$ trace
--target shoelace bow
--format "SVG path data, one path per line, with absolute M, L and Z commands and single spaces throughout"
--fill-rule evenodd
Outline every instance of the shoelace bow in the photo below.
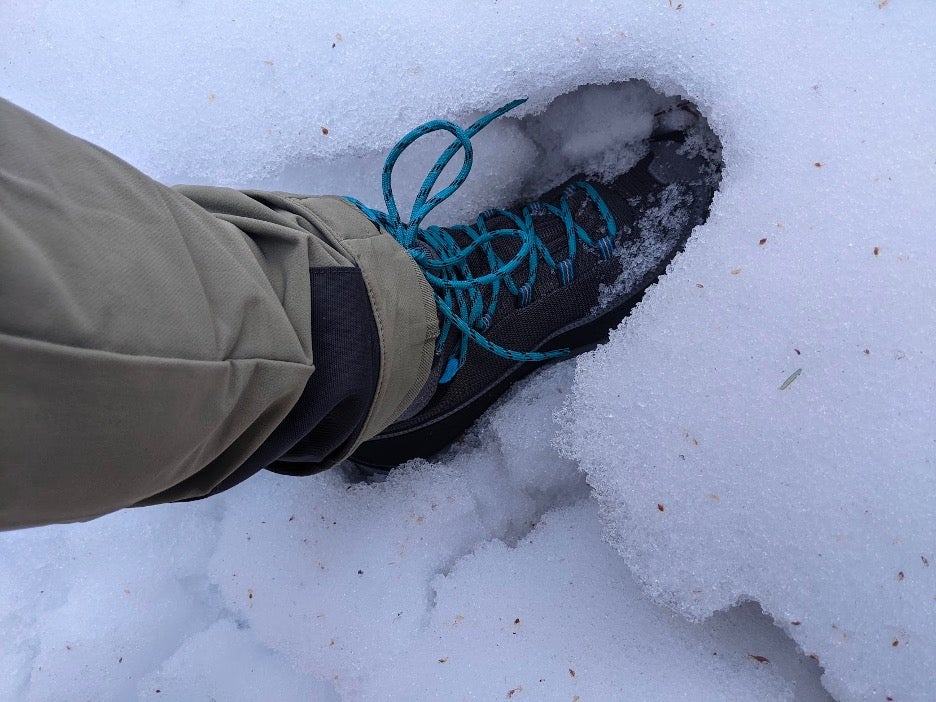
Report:
M 472 137 L 492 121 L 526 101 L 522 99 L 513 101 L 481 118 L 466 129 L 446 120 L 429 121 L 412 130 L 396 144 L 387 156 L 382 173 L 382 189 L 387 212 L 375 210 L 350 197 L 346 198 L 376 225 L 392 235 L 415 260 L 433 289 L 439 311 L 444 320 L 437 342 L 436 353 L 441 353 L 453 325 L 462 335 L 458 354 L 450 358 L 439 382 L 445 383 L 451 380 L 464 363 L 470 340 L 490 352 L 514 361 L 540 361 L 569 355 L 569 348 L 542 352 L 509 350 L 487 339 L 483 333 L 490 326 L 502 285 L 517 298 L 521 307 L 531 302 L 539 257 L 556 272 L 564 286 L 573 280 L 573 264 L 578 240 L 593 248 L 606 260 L 612 255 L 617 228 L 606 202 L 588 182 L 576 181 L 566 188 L 557 206 L 537 201 L 525 207 L 519 215 L 506 210 L 488 210 L 479 216 L 474 226 L 461 225 L 445 228 L 430 225 L 424 229 L 418 226 L 430 212 L 454 193 L 467 178 L 473 163 Z M 406 224 L 401 220 L 391 185 L 392 169 L 403 151 L 421 137 L 435 131 L 447 131 L 455 137 L 451 145 L 443 152 L 422 183 Z M 595 243 L 574 220 L 568 198 L 577 190 L 583 190 L 596 205 L 607 226 L 606 235 Z M 568 239 L 568 258 L 557 262 L 534 230 L 533 218 L 545 214 L 560 218 L 566 227 Z M 442 171 L 459 150 L 464 150 L 464 162 L 458 174 L 449 185 L 430 197 L 430 193 Z M 505 237 L 519 239 L 521 246 L 512 259 L 506 263 L 493 251 L 492 241 Z M 485 254 L 490 268 L 489 273 L 476 277 L 467 266 L 468 257 L 479 248 Z M 518 287 L 511 274 L 526 260 L 529 266 L 529 279 Z M 495 216 L 506 217 L 513 226 L 489 231 L 485 222 Z M 449 231 L 461 231 L 471 240 L 468 246 L 460 246 Z M 483 302 L 480 286 L 490 286 L 491 294 L 487 306 Z M 435 253 L 435 258 L 426 250 L 426 246 Z

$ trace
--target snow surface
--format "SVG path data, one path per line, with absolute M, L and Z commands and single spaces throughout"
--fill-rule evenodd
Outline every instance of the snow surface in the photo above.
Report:
M 379 165 L 394 140 L 421 121 L 442 116 L 464 123 L 520 95 L 530 102 L 479 135 L 473 176 L 441 217 L 457 220 L 506 202 L 583 164 L 602 169 L 636 156 L 663 95 L 684 96 L 698 105 L 723 143 L 726 168 L 711 216 L 629 320 L 595 353 L 535 375 L 481 421 L 476 431 L 436 464 L 412 464 L 384 483 L 351 485 L 340 471 L 303 480 L 263 474 L 211 501 L 121 512 L 90 523 L 0 534 L 0 700 L 277 699 L 287 700 L 476 699 L 824 699 L 817 678 L 839 700 L 936 699 L 936 355 L 936 269 L 930 241 L 936 216 L 936 4 L 901 0 L 844 3 L 598 2 L 569 4 L 503 2 L 315 3 L 52 3 L 8 0 L 0 5 L 0 94 L 115 152 L 160 180 L 350 194 L 379 205 Z M 393 181 L 401 204 L 414 192 L 442 142 L 427 139 L 402 161 Z M 548 105 L 575 87 L 631 79 L 647 82 L 584 90 Z

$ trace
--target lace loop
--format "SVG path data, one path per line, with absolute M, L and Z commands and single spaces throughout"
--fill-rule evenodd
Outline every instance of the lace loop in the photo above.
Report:
M 462 335 L 458 350 L 448 361 L 439 383 L 449 382 L 464 364 L 470 341 L 496 355 L 515 361 L 541 361 L 568 355 L 568 348 L 544 352 L 509 350 L 491 341 L 482 334 L 491 327 L 501 289 L 505 286 L 522 307 L 532 302 L 539 259 L 556 272 L 564 286 L 574 278 L 573 262 L 578 239 L 597 250 L 604 260 L 610 257 L 617 228 L 608 206 L 591 184 L 580 181 L 569 184 L 559 202 L 559 206 L 537 201 L 523 208 L 521 214 L 499 209 L 485 211 L 472 226 L 459 226 L 446 229 L 435 226 L 419 227 L 426 216 L 455 192 L 467 178 L 473 163 L 472 137 L 495 119 L 526 101 L 522 99 L 513 101 L 479 119 L 466 129 L 446 120 L 433 120 L 413 129 L 396 144 L 387 156 L 382 173 L 382 189 L 387 212 L 372 209 L 353 198 L 346 198 L 374 223 L 392 235 L 414 259 L 434 291 L 441 324 L 436 350 L 440 354 L 453 327 Z M 436 131 L 448 131 L 454 138 L 424 178 L 406 223 L 402 222 L 392 189 L 392 170 L 404 150 L 421 137 Z M 607 226 L 607 236 L 595 243 L 574 219 L 569 200 L 577 191 L 583 191 L 596 205 Z M 567 234 L 568 257 L 557 263 L 544 243 L 535 233 L 533 217 L 553 215 L 563 221 Z M 443 170 L 460 150 L 465 154 L 462 166 L 450 184 L 430 196 Z M 506 263 L 495 253 L 492 243 L 501 238 L 518 239 L 519 247 L 516 254 Z M 468 257 L 479 251 L 484 253 L 490 272 L 476 276 L 468 267 Z M 525 262 L 529 272 L 526 282 L 518 286 L 512 275 Z M 487 224 L 495 218 L 506 218 L 509 225 L 490 231 Z M 460 245 L 451 233 L 458 232 L 471 243 Z M 490 288 L 489 301 L 485 306 L 481 288 Z

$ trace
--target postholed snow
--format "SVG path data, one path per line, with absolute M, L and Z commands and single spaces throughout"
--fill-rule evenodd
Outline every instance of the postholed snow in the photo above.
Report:
M 655 111 L 675 98 L 692 100 L 721 139 L 726 169 L 709 219 L 625 324 L 596 352 L 531 377 L 443 459 L 409 466 L 381 484 L 351 484 L 340 471 L 303 480 L 262 474 L 212 501 L 127 511 L 89 523 L 0 534 L 0 699 L 344 699 L 823 699 L 818 679 L 837 700 L 924 700 L 936 697 L 936 357 L 936 267 L 931 242 L 936 210 L 935 6 L 924 1 L 874 0 L 846 4 L 653 2 L 322 3 L 47 3 L 13 0 L 0 6 L 0 95 L 113 152 L 160 180 L 352 195 L 378 206 L 380 163 L 396 139 L 422 121 L 442 116 L 464 124 L 518 96 L 530 101 L 480 134 L 470 181 L 436 218 L 453 222 L 508 202 L 583 166 L 604 171 L 638 157 Z M 445 140 L 419 142 L 400 164 L 393 183 L 403 211 Z

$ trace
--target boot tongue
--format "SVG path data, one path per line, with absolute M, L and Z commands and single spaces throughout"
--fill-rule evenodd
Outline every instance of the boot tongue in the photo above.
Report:
M 557 265 L 570 257 L 569 248 L 570 233 L 563 218 L 545 207 L 546 203 L 561 211 L 563 198 L 568 204 L 573 222 L 592 234 L 595 239 L 603 237 L 608 233 L 606 224 L 598 209 L 584 191 L 576 188 L 570 189 L 567 184 L 544 194 L 539 202 L 522 209 L 511 209 L 512 213 L 524 220 L 524 211 L 532 211 L 531 222 L 536 237 Z M 519 250 L 521 245 L 520 238 L 504 237 L 492 241 L 492 248 L 503 262 L 509 262 Z M 516 222 L 504 214 L 496 213 L 484 223 L 490 232 L 502 229 L 516 229 Z M 530 272 L 529 261 L 527 258 L 509 275 L 518 288 L 529 282 Z M 534 296 L 540 293 L 539 280 L 554 274 L 544 258 L 537 252 L 538 261 L 536 277 L 533 288 Z M 484 254 L 477 252 L 468 258 L 472 273 L 488 272 L 489 265 Z M 628 209 L 624 202 L 616 209 Z M 569 183 L 575 182 L 578 178 L 572 178 Z M 552 284 L 544 281 L 547 286 Z
M 449 362 L 453 357 L 461 334 L 455 329 L 447 338 L 441 351 L 435 354 L 428 379 L 411 404 L 396 421 L 402 421 L 413 417 L 426 407 L 436 392 L 441 379 L 446 372 Z M 434 260 L 440 260 L 441 256 L 430 244 L 418 238 L 414 243 L 414 247 L 424 252 L 427 258 Z M 438 322 L 440 330 L 446 321 L 445 316 L 437 309 Z
M 454 352 L 455 346 L 453 342 L 454 335 L 450 335 L 446 343 L 446 347 L 441 354 L 436 354 L 426 383 L 416 396 L 411 404 L 396 421 L 403 421 L 409 419 L 417 414 L 425 408 L 437 391 L 441 377 L 446 369 L 449 360 Z

